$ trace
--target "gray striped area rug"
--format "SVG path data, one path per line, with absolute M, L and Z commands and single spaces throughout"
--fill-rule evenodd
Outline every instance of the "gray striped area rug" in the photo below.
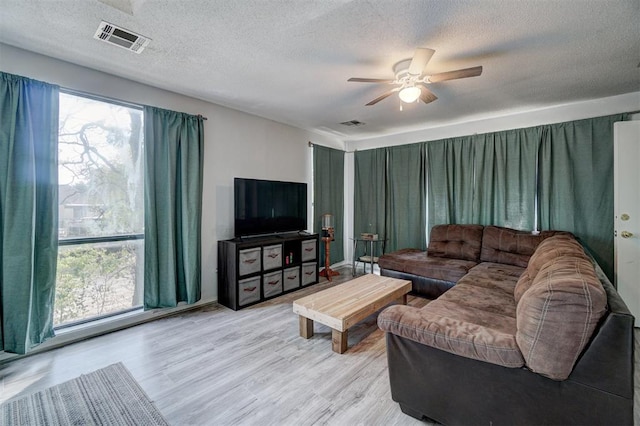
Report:
M 118 363 L 35 393 L 9 401 L 0 406 L 0 426 L 10 426 L 27 425 L 31 426 L 94 425 L 169 425 L 122 363 Z

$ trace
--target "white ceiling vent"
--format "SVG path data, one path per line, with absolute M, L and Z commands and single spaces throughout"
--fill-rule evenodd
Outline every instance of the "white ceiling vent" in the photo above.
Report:
M 104 21 L 102 21 L 94 35 L 95 38 L 139 54 L 150 43 L 151 39 Z

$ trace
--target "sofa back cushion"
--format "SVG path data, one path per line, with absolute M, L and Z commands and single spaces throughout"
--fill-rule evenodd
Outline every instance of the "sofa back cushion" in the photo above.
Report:
M 428 255 L 430 256 L 475 261 L 479 261 L 482 242 L 483 230 L 483 225 L 456 225 L 446 224 L 444 225 L 435 225 L 430 232 L 430 240 L 428 248 Z
M 544 239 L 539 245 L 533 254 L 530 258 L 526 269 L 519 279 L 514 290 L 514 298 L 516 303 L 518 303 L 523 294 L 528 290 L 537 275 L 543 266 L 551 260 L 566 255 L 571 255 L 588 259 L 580 243 L 569 233 L 562 233 Z
M 528 231 L 521 231 L 508 228 L 493 226 L 487 226 L 484 228 L 481 253 L 481 262 L 490 262 L 508 264 L 526 268 L 530 257 L 534 252 L 539 243 L 544 239 L 541 234 L 535 235 Z
M 578 357 L 588 343 L 597 324 L 606 311 L 606 294 L 590 261 L 580 256 L 564 255 L 550 260 L 544 265 L 533 279 L 531 286 L 522 296 L 516 307 L 517 332 L 516 339 L 528 368 L 535 372 L 555 380 L 564 380 L 569 376 Z

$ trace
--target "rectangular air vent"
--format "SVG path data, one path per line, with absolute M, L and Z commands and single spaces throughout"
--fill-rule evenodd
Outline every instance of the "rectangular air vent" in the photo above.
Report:
M 151 39 L 147 37 L 137 34 L 125 29 L 104 21 L 102 21 L 94 35 L 94 38 L 113 44 L 117 46 L 139 54 L 150 43 Z
M 347 126 L 362 126 L 366 124 L 357 120 L 350 120 L 352 121 L 341 122 L 340 124 Z

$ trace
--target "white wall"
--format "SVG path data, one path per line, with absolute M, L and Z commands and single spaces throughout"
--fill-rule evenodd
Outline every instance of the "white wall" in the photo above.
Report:
M 311 192 L 312 166 L 309 153 L 308 141 L 339 149 L 345 149 L 342 141 L 199 100 L 37 54 L 0 44 L 0 70 L 59 85 L 64 88 L 72 89 L 128 102 L 159 107 L 192 114 L 200 114 L 208 118 L 204 123 L 205 137 L 202 229 L 202 302 L 217 300 L 217 240 L 233 238 L 233 177 L 242 177 L 307 182 Z M 311 196 L 309 196 L 308 215 L 312 215 Z M 309 218 L 308 225 L 312 227 L 313 221 Z

